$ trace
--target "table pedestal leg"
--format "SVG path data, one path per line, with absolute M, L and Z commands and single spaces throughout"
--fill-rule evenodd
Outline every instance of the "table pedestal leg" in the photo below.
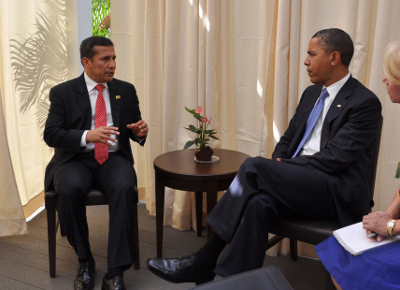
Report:
M 197 232 L 197 236 L 202 236 L 202 214 L 203 196 L 203 192 L 195 192 L 195 198 L 196 216 L 196 222 Z
M 217 181 L 207 181 L 207 217 L 217 203 L 218 185 Z M 211 235 L 213 231 L 210 226 L 207 225 L 207 237 L 208 239 Z
M 156 207 L 156 228 L 157 250 L 157 257 L 162 257 L 163 239 L 163 225 L 164 213 L 165 187 L 157 181 L 157 174 L 155 179 Z

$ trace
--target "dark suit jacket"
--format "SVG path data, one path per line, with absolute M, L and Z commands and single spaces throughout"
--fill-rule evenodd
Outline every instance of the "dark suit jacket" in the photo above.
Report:
M 366 88 L 357 80 L 350 77 L 337 95 L 326 115 L 323 125 L 321 136 L 320 152 L 310 156 L 300 156 L 290 159 L 302 138 L 305 130 L 307 119 L 319 96 L 322 89 L 322 85 L 314 85 L 307 88 L 303 94 L 295 113 L 286 131 L 278 143 L 273 154 L 273 159 L 283 158 L 282 162 L 285 162 L 321 171 L 326 173 L 327 179 L 334 196 L 335 204 L 341 225 L 345 225 L 360 221 L 361 217 L 368 213 L 369 209 L 371 189 L 369 187 L 369 181 L 371 174 L 372 156 L 375 145 L 374 140 L 377 135 L 381 113 L 381 104 L 376 95 Z
M 53 157 L 46 168 L 45 179 L 45 191 L 49 190 L 52 184 L 53 175 L 58 167 L 69 160 L 78 153 L 82 153 L 84 149 L 80 145 L 81 138 L 84 131 L 91 129 L 91 120 L 92 116 L 89 96 L 83 74 L 80 77 L 60 84 L 52 88 L 50 92 L 50 108 L 44 131 L 44 139 L 48 146 L 55 148 L 55 152 Z M 137 140 L 131 129 L 126 128 L 127 124 L 138 122 L 141 118 L 138 100 L 134 86 L 129 83 L 114 79 L 108 83 L 110 98 L 111 110 L 114 126 L 118 127 L 120 133 L 117 137 L 120 149 L 123 155 L 133 165 L 134 161 L 129 140 Z M 145 140 L 140 143 L 144 144 Z M 116 98 L 119 94 L 120 98 Z

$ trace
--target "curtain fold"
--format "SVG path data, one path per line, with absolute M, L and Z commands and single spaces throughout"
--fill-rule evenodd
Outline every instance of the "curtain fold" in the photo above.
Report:
M 26 222 L 18 193 L 18 190 L 10 157 L 2 108 L 0 110 L 0 153 L 0 165 L 1 163 L 0 178 L 0 236 L 20 235 L 28 233 Z M 0 89 L 0 99 L 3 100 L 2 94 Z M 1 60 L 0 62 L 0 69 L 1 67 Z
M 285 131 L 305 88 L 311 84 L 303 63 L 307 54 L 308 42 L 314 33 L 325 28 L 338 27 L 348 32 L 354 41 L 355 52 L 350 68 L 351 74 L 378 95 L 383 105 L 384 122 L 380 157 L 375 194 L 375 210 L 384 210 L 391 200 L 399 182 L 392 177 L 400 156 L 397 146 L 400 130 L 396 125 L 398 108 L 390 102 L 381 80 L 383 76 L 383 56 L 386 45 L 391 41 L 400 39 L 400 19 L 396 15 L 400 8 L 400 1 L 392 0 L 381 1 L 373 0 L 275 0 L 256 0 L 252 1 L 228 0 L 215 1 L 201 0 L 158 1 L 138 0 L 133 3 L 113 1 L 111 21 L 112 28 L 111 37 L 115 44 L 118 57 L 117 77 L 131 82 L 137 87 L 144 119 L 150 124 L 150 134 L 145 148 L 134 147 L 134 152 L 140 187 L 144 192 L 150 214 L 155 215 L 153 159 L 161 154 L 173 150 L 180 150 L 193 136 L 183 128 L 192 122 L 191 116 L 185 112 L 184 106 L 191 108 L 201 105 L 208 117 L 213 116 L 211 127 L 216 129 L 221 140 L 211 143 L 211 147 L 238 150 L 254 156 L 270 157 L 276 143 Z M 192 208 L 189 194 L 168 189 L 166 194 L 164 223 L 182 230 L 189 228 Z
M 49 105 L 48 94 L 51 87 L 67 79 L 67 59 L 66 0 L 35 0 L 31 1 L 17 0 L 1 0 L 0 6 L 0 86 L 2 103 L 1 110 L 0 138 L 2 151 L 0 174 L 1 183 L 0 196 L 0 215 L 3 222 L 0 226 L 0 236 L 5 235 L 26 233 L 26 226 L 21 204 L 26 205 L 29 201 L 43 192 L 45 168 L 52 155 L 52 151 L 44 144 L 42 136 Z M 32 212 L 38 209 L 33 207 Z

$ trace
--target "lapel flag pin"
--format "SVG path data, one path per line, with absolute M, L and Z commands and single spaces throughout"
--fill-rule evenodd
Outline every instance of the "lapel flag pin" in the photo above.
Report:
M 337 107 L 340 108 L 341 106 L 341 104 L 338 104 Z
M 118 95 L 117 94 L 116 99 L 121 99 L 121 97 L 122 96 Z

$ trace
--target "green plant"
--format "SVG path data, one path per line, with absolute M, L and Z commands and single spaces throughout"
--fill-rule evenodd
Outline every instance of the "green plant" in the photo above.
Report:
M 200 105 L 195 109 L 191 110 L 185 107 L 186 111 L 192 114 L 197 121 L 198 125 L 197 129 L 194 125 L 189 125 L 189 128 L 183 127 L 186 129 L 196 134 L 196 138 L 193 140 L 187 142 L 184 147 L 183 150 L 187 149 L 194 144 L 198 147 L 199 151 L 200 150 L 207 146 L 210 139 L 211 138 L 219 140 L 220 139 L 214 136 L 217 132 L 213 129 L 211 130 L 207 130 L 208 125 L 210 125 L 212 117 L 211 116 L 209 120 L 205 115 L 204 117 L 200 115 L 203 111 L 202 107 Z
M 109 38 L 110 36 L 110 0 L 92 0 L 92 35 L 95 36 L 101 36 Z

